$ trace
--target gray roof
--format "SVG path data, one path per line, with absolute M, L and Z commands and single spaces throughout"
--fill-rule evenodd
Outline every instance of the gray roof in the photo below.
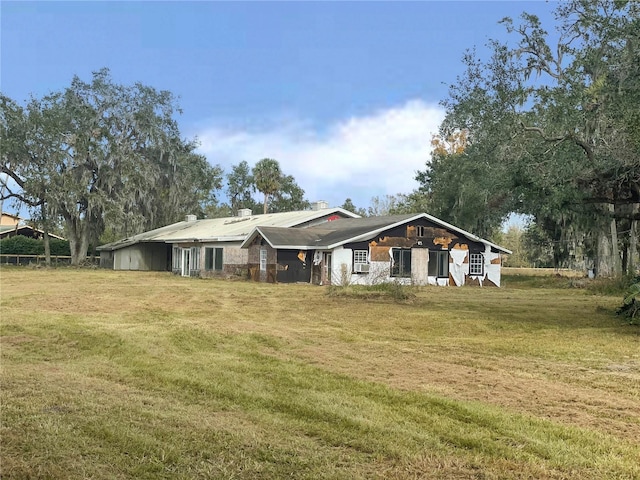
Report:
M 458 233 L 470 239 L 487 245 L 501 252 L 510 254 L 511 251 L 483 239 L 425 213 L 414 214 L 342 219 L 329 222 L 302 230 L 268 227 L 256 227 L 243 243 L 241 247 L 247 247 L 259 233 L 273 248 L 306 250 L 315 249 L 331 249 L 346 243 L 371 239 L 382 232 L 413 220 L 424 218 L 444 228 Z
M 230 217 L 178 222 L 170 225 L 146 232 L 98 247 L 97 250 L 115 250 L 139 243 L 157 242 L 162 243 L 243 241 L 257 226 L 266 226 L 288 228 L 314 224 L 314 221 L 321 221 L 324 217 L 334 214 L 347 217 L 357 217 L 357 215 L 341 208 L 327 208 L 323 209 L 264 214 L 236 217 Z

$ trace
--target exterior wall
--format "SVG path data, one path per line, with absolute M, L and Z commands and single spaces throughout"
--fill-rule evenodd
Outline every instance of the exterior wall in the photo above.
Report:
M 249 254 L 248 250 L 240 248 L 241 242 L 214 242 L 201 244 L 200 257 L 200 276 L 205 277 L 228 276 L 246 276 Z M 209 270 L 205 270 L 205 248 L 223 248 L 222 271 Z
M 248 249 L 248 270 L 249 278 L 254 281 L 263 282 L 275 283 L 277 278 L 277 251 L 265 243 L 265 245 L 261 245 L 262 239 L 259 235 Z M 260 251 L 264 248 L 267 252 L 267 261 L 266 270 L 261 270 L 260 261 Z
M 455 233 L 433 224 L 426 220 L 420 220 L 414 224 L 402 225 L 386 231 L 369 241 L 363 241 L 345 245 L 339 256 L 334 256 L 334 268 L 339 269 L 334 274 L 334 284 L 339 283 L 340 279 L 346 277 L 341 275 L 340 264 L 349 272 L 346 276 L 348 284 L 372 284 L 386 282 L 412 283 L 419 285 L 436 285 L 440 286 L 473 284 L 483 286 L 500 286 L 500 253 L 490 251 L 491 247 L 480 242 L 472 241 Z M 411 248 L 411 278 L 390 276 L 391 263 L 389 250 L 393 248 Z M 429 274 L 429 252 L 448 252 L 448 275 L 440 277 Z M 353 263 L 352 254 L 353 250 L 367 250 L 369 254 L 369 273 L 351 273 Z M 470 275 L 470 254 L 483 254 L 484 263 L 482 275 Z
M 146 243 L 148 244 L 137 244 L 117 250 L 113 252 L 113 269 L 118 270 L 162 271 L 168 271 L 168 246 L 163 244 Z
M 114 252 L 112 251 L 101 251 L 100 254 L 100 268 L 110 269 L 114 269 Z

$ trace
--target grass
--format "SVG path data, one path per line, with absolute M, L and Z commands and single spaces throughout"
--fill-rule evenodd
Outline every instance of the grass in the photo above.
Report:
M 502 289 L 414 287 L 410 301 L 397 301 L 394 295 L 340 295 L 325 288 L 302 285 L 274 285 L 179 278 L 168 274 L 65 269 L 39 270 L 3 267 L 0 271 L 0 398 L 2 402 L 0 433 L 0 478 L 179 478 L 265 479 L 270 478 L 453 478 L 640 479 L 640 329 L 626 324 L 613 313 L 621 297 L 593 294 L 586 288 L 531 286 L 506 278 Z

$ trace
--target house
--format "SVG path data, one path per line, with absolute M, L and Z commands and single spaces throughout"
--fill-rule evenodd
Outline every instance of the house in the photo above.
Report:
M 187 215 L 183 221 L 98 247 L 100 254 L 100 267 L 118 270 L 139 270 L 170 271 L 185 276 L 246 275 L 248 264 L 248 251 L 239 247 L 253 229 L 258 226 L 282 228 L 286 230 L 295 230 L 308 228 L 343 218 L 359 217 L 357 215 L 341 208 L 328 208 L 326 202 L 316 202 L 311 210 L 253 215 L 250 209 L 241 209 L 236 217 L 205 219 L 198 220 L 194 215 Z
M 460 285 L 468 284 L 500 286 L 501 255 L 510 251 L 425 213 L 362 218 L 346 218 L 302 229 L 293 229 L 271 226 L 256 226 L 241 245 L 248 251 L 248 263 L 251 278 L 256 281 L 277 282 L 308 282 L 316 284 L 371 284 L 392 281 L 422 285 Z
M 16 215 L 2 212 L 0 223 L 0 240 L 18 235 L 38 239 L 42 239 L 44 235 L 43 230 L 35 228 L 25 223 L 25 220 Z M 49 232 L 49 237 L 63 240 L 64 238 Z

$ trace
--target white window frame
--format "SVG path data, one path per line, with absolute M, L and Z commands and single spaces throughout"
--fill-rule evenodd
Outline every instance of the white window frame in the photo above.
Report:
M 181 270 L 182 255 L 181 248 L 177 246 L 173 246 L 172 251 L 172 269 L 175 270 Z
M 484 272 L 484 259 L 483 254 L 479 253 L 470 254 L 469 265 L 469 275 L 483 276 Z
M 353 261 L 354 265 L 357 264 L 369 264 L 368 251 L 366 250 L 353 250 Z
M 190 266 L 189 266 L 191 271 L 198 271 L 200 268 L 200 247 L 191 247 L 190 256 Z
M 267 269 L 267 249 L 263 247 L 263 248 L 260 249 L 260 271 L 266 271 Z

